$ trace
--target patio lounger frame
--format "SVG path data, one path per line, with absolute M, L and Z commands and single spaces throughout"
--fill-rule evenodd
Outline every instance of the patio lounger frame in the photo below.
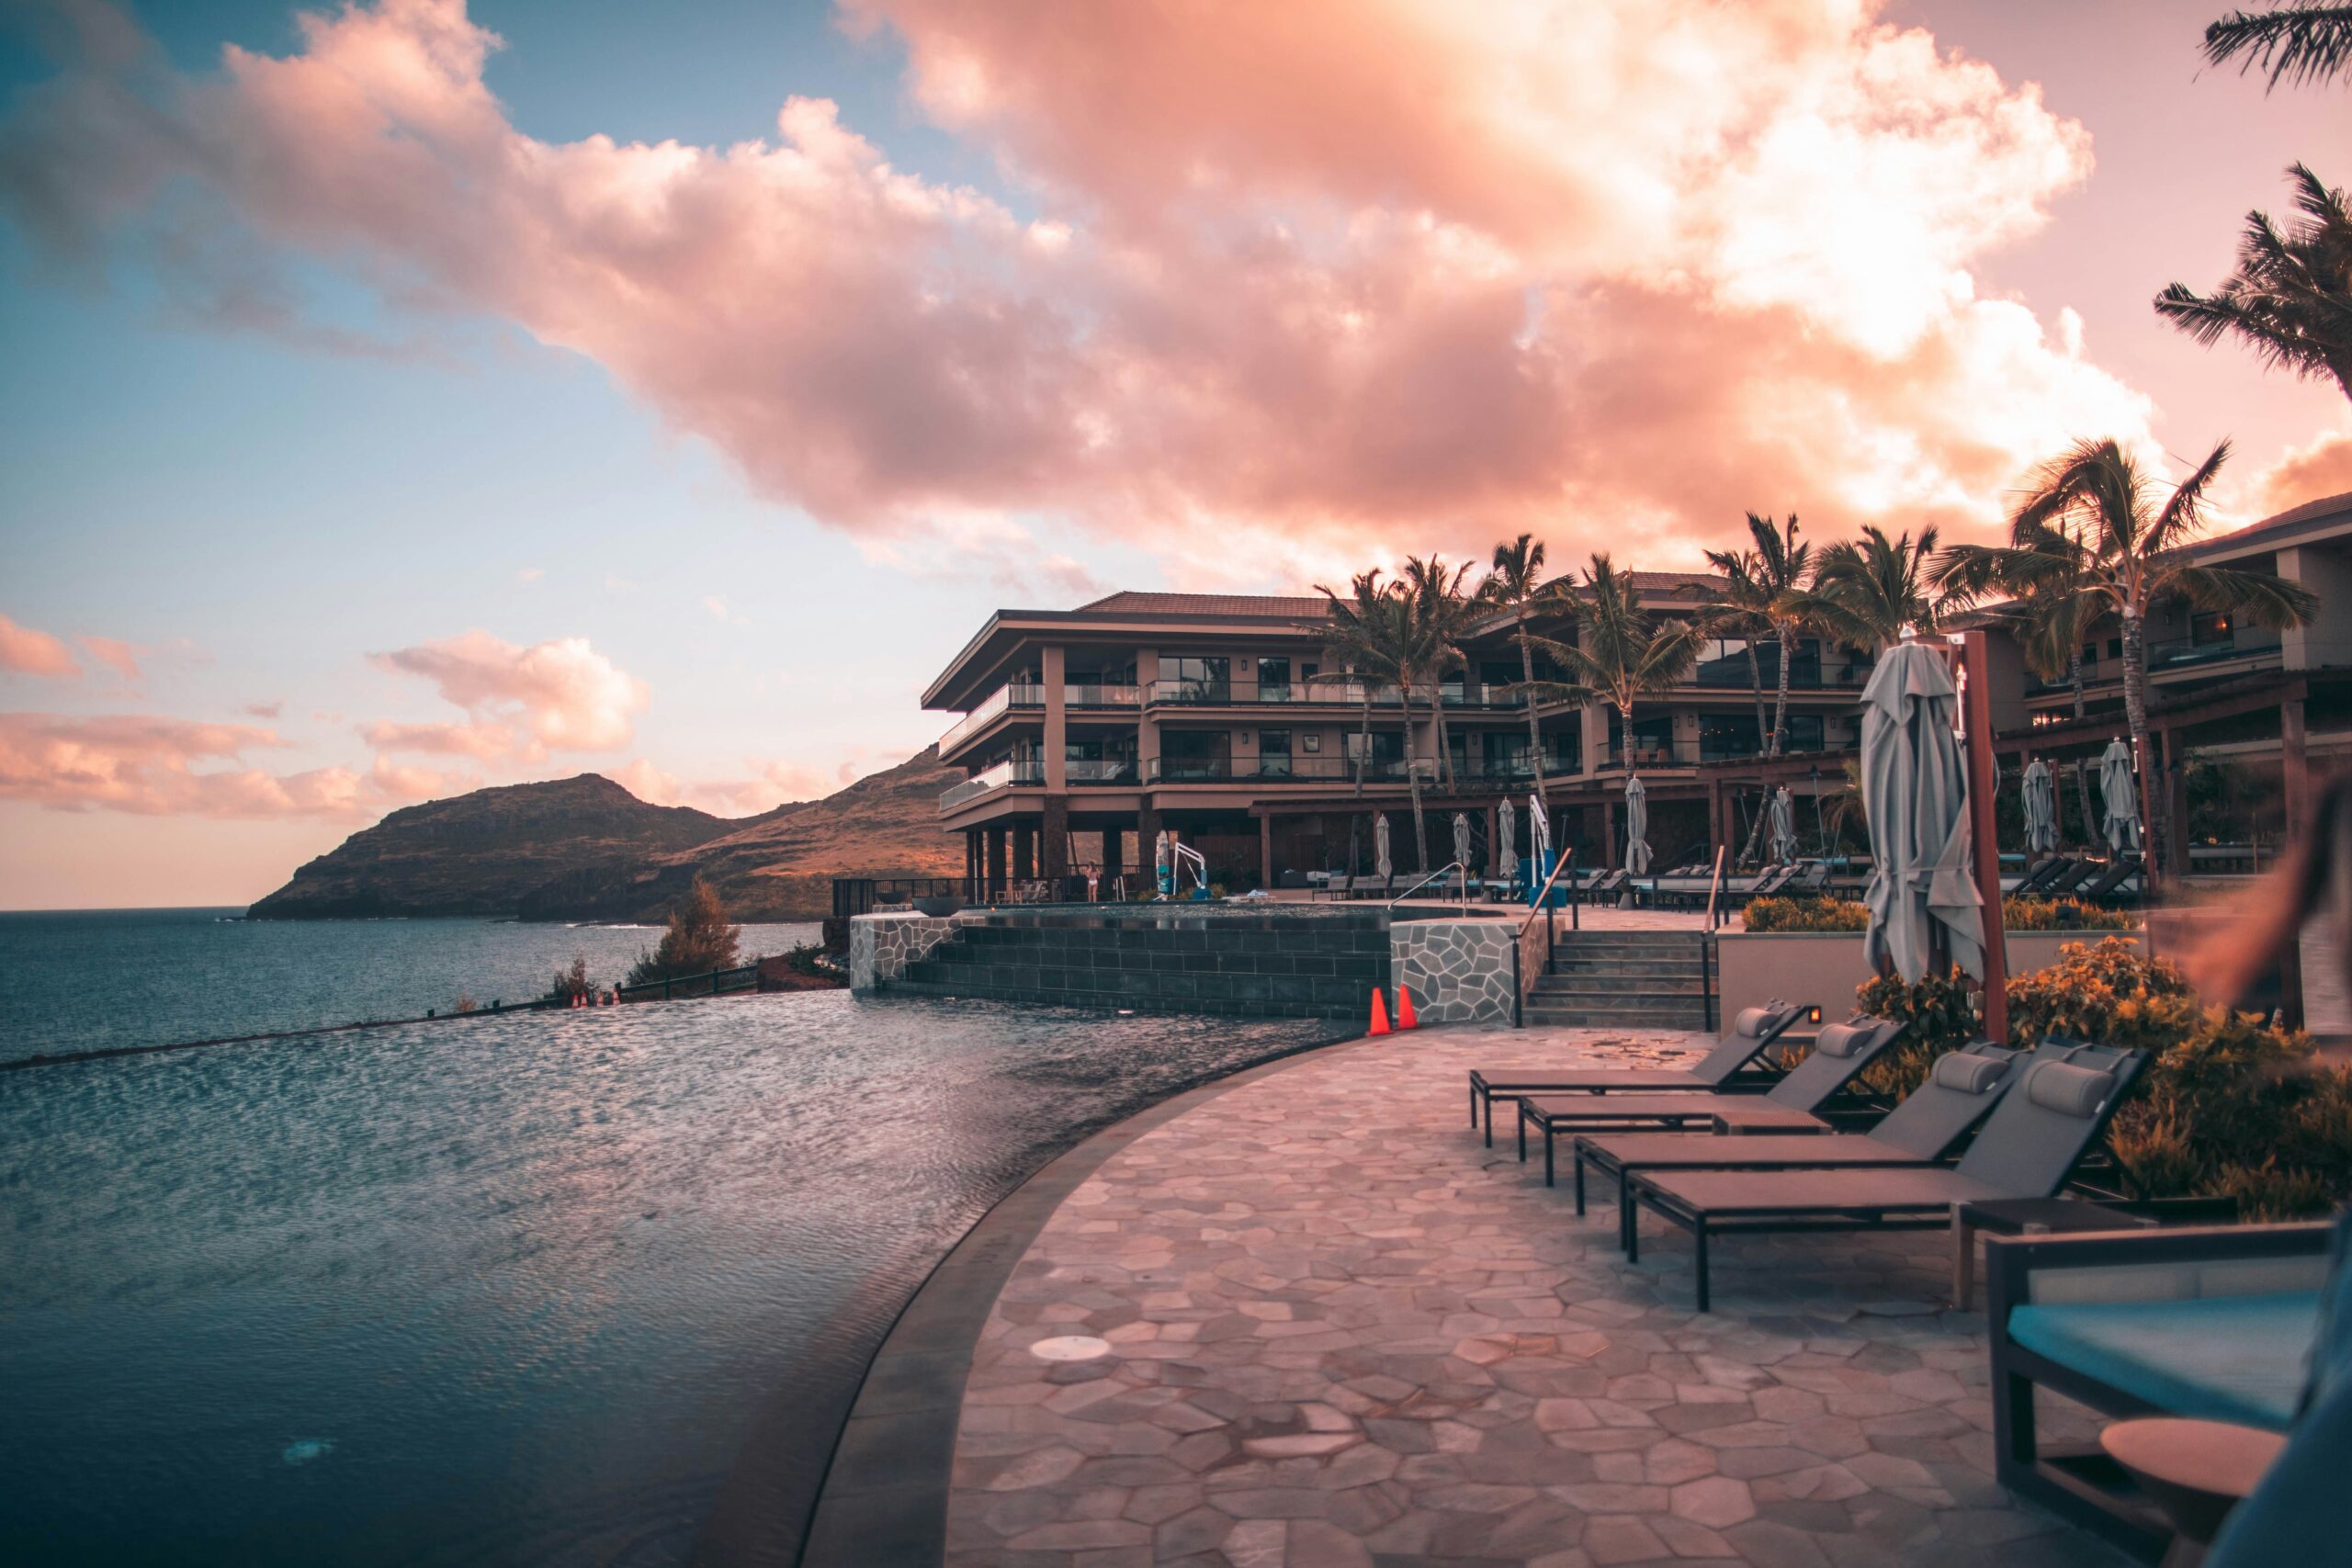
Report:
M 2007 1093 L 1958 1166 L 1860 1172 L 1860 1185 L 1829 1169 L 1747 1172 L 1654 1173 L 1627 1179 L 1621 1201 L 1645 1207 L 1693 1235 L 1698 1311 L 1710 1311 L 1709 1245 L 1711 1237 L 1732 1234 L 1947 1228 L 1959 1203 L 2055 1194 L 2103 1134 L 2148 1060 L 2145 1051 L 2046 1041 L 2018 1082 L 2016 1093 Z M 2109 1072 L 2116 1081 L 2090 1115 L 2067 1118 L 2080 1125 L 2064 1129 L 2073 1144 L 2060 1169 L 2045 1183 L 2002 1181 L 2002 1162 L 2019 1137 L 1996 1136 L 1996 1129 L 2027 1104 L 2033 1074 L 2050 1067 L 2091 1066 Z M 1715 1207 L 1689 1190 L 1719 1176 L 1740 1175 L 1746 1183 L 1735 1202 Z M 1625 1229 L 1627 1261 L 1639 1260 L 1638 1218 Z M 1871 1182 L 1916 1186 L 1907 1196 L 1872 1190 Z
M 2030 895 L 2037 892 L 2064 867 L 2080 857 L 2054 853 L 2031 866 L 2008 891 L 2009 896 Z
M 1518 1147 L 1521 1163 L 1526 1161 L 1530 1126 L 1543 1134 L 1545 1187 L 1555 1186 L 1557 1138 L 1562 1134 L 1605 1124 L 1620 1131 L 1660 1127 L 1672 1131 L 1700 1126 L 1722 1134 L 1828 1134 L 1833 1127 L 1816 1112 L 1904 1035 L 1903 1026 L 1890 1021 L 1865 1018 L 1826 1027 L 1815 1038 L 1816 1049 L 1761 1096 L 1675 1093 L 1662 1096 L 1622 1093 L 1611 1098 L 1522 1096 L 1519 1101 Z M 1838 1055 L 1817 1048 L 1826 1038 L 1847 1047 Z
M 1812 1010 L 1810 1004 L 1781 1004 L 1755 1010 L 1766 1014 L 1755 1036 L 1742 1036 L 1736 1021 L 1733 1033 L 1712 1049 L 1695 1069 L 1583 1069 L 1521 1077 L 1474 1069 L 1469 1073 L 1470 1119 L 1474 1131 L 1483 1124 L 1486 1147 L 1493 1145 L 1493 1105 L 1498 1100 L 1515 1104 L 1529 1094 L 1588 1093 L 1591 1094 L 1690 1091 L 1759 1092 L 1777 1081 L 1779 1073 L 1758 1070 L 1758 1059 Z
M 2011 1311 L 2030 1301 L 2037 1271 L 2179 1269 L 2185 1274 L 2206 1266 L 2267 1265 L 2301 1258 L 2326 1258 L 2334 1225 L 2322 1223 L 2122 1231 L 2046 1236 L 1988 1237 L 1985 1242 L 1996 1472 L 2002 1485 L 2090 1529 L 2149 1562 L 2161 1557 L 2173 1537 L 2171 1525 L 2139 1500 L 2119 1469 L 2096 1448 L 2042 1447 L 2035 1426 L 2034 1390 L 2041 1386 L 2111 1416 L 2125 1417 L 2168 1415 L 2131 1393 L 2018 1345 L 2007 1334 Z
M 2109 863 L 2099 874 L 2077 889 L 2072 897 L 2088 902 L 2102 902 L 2125 897 L 2120 891 L 2123 884 L 2141 872 L 2143 863 L 2142 855 L 2126 852 Z
M 2068 896 L 2098 874 L 2105 863 L 2085 857 L 2077 857 L 2073 864 L 2056 874 L 2035 890 L 2035 896 L 2054 898 Z
M 1929 1078 L 1865 1133 L 1831 1134 L 1797 1143 L 1739 1141 L 1649 1134 L 1583 1133 L 1572 1141 L 1570 1157 L 1577 1214 L 1587 1213 L 1587 1169 L 1608 1175 L 1617 1187 L 1620 1248 L 1627 1248 L 1635 1209 L 1624 1197 L 1627 1179 L 1652 1170 L 1907 1168 L 1938 1164 L 1986 1115 L 2020 1075 L 2017 1066 L 2029 1054 L 1979 1042 L 1946 1054 Z M 2004 1070 L 1981 1087 L 1961 1088 L 1969 1076 L 1966 1068 L 1943 1069 L 1941 1061 L 1973 1057 L 1993 1061 Z

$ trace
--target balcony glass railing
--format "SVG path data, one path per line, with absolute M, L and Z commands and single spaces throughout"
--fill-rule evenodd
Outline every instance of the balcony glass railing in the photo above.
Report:
M 1035 759 L 1009 759 L 986 769 L 944 792 L 939 798 L 939 809 L 944 812 L 996 790 L 1019 785 L 1043 784 L 1043 762 Z
M 1012 708 L 1042 708 L 1045 705 L 1045 687 L 1032 683 L 1013 683 L 999 689 L 942 734 L 938 745 L 939 754 L 945 755 L 958 744 Z
M 1202 784 L 1238 783 L 1351 784 L 1357 777 L 1357 763 L 1351 759 L 1316 756 L 1250 760 L 1162 758 L 1154 758 L 1146 771 L 1147 781 L 1155 784 Z M 1363 776 L 1367 784 L 1402 784 L 1406 781 L 1405 762 L 1392 760 L 1365 762 Z M 1433 776 L 1434 763 L 1425 759 L 1417 762 L 1425 782 Z
M 1069 784 L 1135 784 L 1140 777 L 1136 759 L 1071 759 L 1065 763 L 1065 780 Z
M 1066 707 L 1092 709 L 1135 707 L 1141 702 L 1140 687 L 1133 683 L 1069 682 L 1063 690 Z
M 1164 680 L 1152 682 L 1147 691 L 1147 701 L 1152 705 L 1331 705 L 1361 707 L 1367 691 L 1363 683 L 1340 681 L 1249 684 L 1245 683 Z M 1370 689 L 1374 705 L 1396 705 L 1400 699 L 1395 687 L 1380 686 Z M 1426 695 L 1417 695 L 1417 705 L 1426 703 Z
M 2266 649 L 2243 649 L 2232 636 L 2222 640 L 2200 643 L 2187 638 L 2165 640 L 2149 644 L 2146 650 L 2146 665 L 2150 674 L 2229 660 L 2269 650 Z

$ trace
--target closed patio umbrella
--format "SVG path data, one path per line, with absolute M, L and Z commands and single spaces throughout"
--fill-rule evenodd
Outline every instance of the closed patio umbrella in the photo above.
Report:
M 1888 961 L 1906 983 L 1917 984 L 1929 972 L 1931 946 L 1940 935 L 1959 966 L 1981 980 L 1984 964 L 1983 901 L 1972 873 L 1964 763 L 1953 725 L 1958 694 L 1949 672 L 1934 652 L 1906 638 L 1883 655 L 1862 695 L 1861 791 L 1875 866 L 1864 897 L 1868 908 L 1864 956 L 1872 966 Z
M 1173 896 L 1174 883 L 1172 873 L 1172 857 L 1170 830 L 1162 829 L 1157 836 L 1155 841 L 1155 863 L 1156 879 L 1160 892 L 1165 895 Z
M 1508 883 L 1516 875 L 1515 837 L 1515 811 L 1511 803 L 1506 798 L 1498 805 L 1495 874 L 1498 879 Z
M 1465 813 L 1456 812 L 1453 818 L 1453 856 L 1465 878 L 1473 867 L 1474 846 L 1472 826 Z
M 1784 864 L 1795 860 L 1799 852 L 1799 845 L 1793 824 L 1793 808 L 1792 793 L 1785 784 L 1775 791 L 1770 799 L 1769 833 L 1771 852 L 1775 861 Z
M 2045 853 L 2056 850 L 2058 840 L 2056 822 L 2056 790 L 2047 763 L 2037 758 L 2023 770 L 2022 800 L 2025 836 L 2029 853 Z
M 1374 830 L 1375 874 L 1385 884 L 1393 877 L 1393 865 L 1391 850 L 1391 831 L 1388 819 L 1385 812 L 1375 815 Z
M 2105 835 L 2111 852 L 2119 853 L 2140 849 L 2142 829 L 2131 750 L 2120 736 L 2110 741 L 2100 761 L 2100 789 L 2106 807 Z
M 1645 839 L 1647 824 L 1645 788 L 1637 776 L 1629 775 L 1625 788 L 1628 838 L 1624 867 L 1633 874 L 1645 874 L 1650 868 L 1652 851 Z

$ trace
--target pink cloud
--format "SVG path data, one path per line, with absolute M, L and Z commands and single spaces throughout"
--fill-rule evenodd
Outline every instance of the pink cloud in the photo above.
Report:
M 362 807 L 360 780 L 349 771 L 334 767 L 279 775 L 244 763 L 246 754 L 284 745 L 266 729 L 146 716 L 72 716 L 40 713 L 0 713 L 0 796 L 66 810 L 108 809 L 144 815 L 193 815 L 227 818 L 300 816 L 352 817 Z M 199 771 L 199 763 L 232 764 Z
M 142 650 L 121 639 L 85 633 L 77 639 L 92 657 L 127 681 L 138 681 L 141 673 L 138 660 Z
M 2260 479 L 2258 494 L 2265 512 L 2276 513 L 2307 502 L 2352 492 L 2352 429 L 2325 432 L 2303 446 L 2290 449 Z
M 581 637 L 557 639 L 526 648 L 509 644 L 479 629 L 459 636 L 369 657 L 379 668 L 430 680 L 444 699 L 469 713 L 465 725 L 376 725 L 365 731 L 371 742 L 386 749 L 437 751 L 490 758 L 514 753 L 535 759 L 549 750 L 596 751 L 625 748 L 632 738 L 634 716 L 650 704 L 646 683 L 622 671 Z
M 771 144 L 543 142 L 515 130 L 481 78 L 496 39 L 452 0 L 385 0 L 302 20 L 300 51 L 279 59 L 228 49 L 220 75 L 144 84 L 107 64 L 83 66 L 18 115 L 0 150 L 0 186 L 30 232 L 65 252 L 137 231 L 168 182 L 209 190 L 213 216 L 258 242 L 350 267 L 394 299 L 492 314 L 598 362 L 674 426 L 711 440 L 764 494 L 867 536 L 999 555 L 1034 551 L 1018 516 L 1048 515 L 1158 553 L 1189 577 L 1317 570 L 1410 547 L 1471 550 L 1520 525 L 1685 557 L 1753 509 L 1797 509 L 1826 530 L 1872 518 L 1987 528 L 2020 470 L 2078 434 L 2146 435 L 2147 401 L 2086 356 L 2077 322 L 1978 294 L 1970 267 L 1987 249 L 2032 232 L 2091 163 L 2083 130 L 1921 32 L 1882 25 L 1870 0 L 1610 0 L 1571 14 L 1409 0 L 1072 6 L 1044 28 L 1025 10 L 967 0 L 853 0 L 852 25 L 897 32 L 926 111 L 997 156 L 1040 215 L 896 170 L 824 101 L 788 100 Z
M 642 801 L 661 806 L 688 806 L 725 818 L 741 818 L 771 810 L 782 804 L 822 798 L 855 776 L 847 761 L 832 772 L 811 765 L 778 761 L 752 764 L 755 771 L 751 776 L 719 780 L 684 781 L 640 756 L 611 775 Z
M 0 671 L 60 679 L 78 678 L 82 672 L 66 644 L 56 636 L 17 624 L 4 615 L 0 615 Z

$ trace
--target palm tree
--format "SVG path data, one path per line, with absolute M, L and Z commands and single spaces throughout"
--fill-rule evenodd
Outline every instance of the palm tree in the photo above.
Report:
M 1745 644 L 1761 750 L 1770 744 L 1757 642 L 1772 629 L 1769 613 L 1773 596 L 1759 581 L 1760 560 L 1753 548 L 1736 551 L 1709 549 L 1703 553 L 1720 578 L 1716 582 L 1690 585 L 1689 591 L 1700 601 L 1693 621 L 1703 635 L 1715 638 L 1741 640 Z
M 1798 517 L 1792 512 L 1782 525 L 1749 512 L 1746 520 L 1756 547 L 1758 581 L 1773 596 L 1767 611 L 1779 653 L 1776 705 L 1768 756 L 1780 756 L 1787 748 L 1787 719 L 1792 657 L 1796 637 L 1811 628 L 1811 622 L 1792 604 L 1793 597 L 1808 591 L 1815 576 L 1812 544 L 1797 542 Z
M 1463 593 L 1463 585 L 1472 564 L 1466 561 L 1449 569 L 1441 557 L 1408 557 L 1399 570 L 1399 582 L 1412 604 L 1412 629 L 1420 658 L 1419 672 L 1429 687 L 1438 765 L 1451 788 L 1454 784 L 1442 688 L 1444 675 L 1458 666 L 1466 669 L 1467 661 L 1460 644 L 1476 612 L 1476 602 Z
M 1616 710 L 1628 759 L 1633 750 L 1634 708 L 1639 698 L 1668 690 L 1687 678 L 1695 666 L 1702 635 L 1690 621 L 1660 623 L 1641 608 L 1632 578 L 1616 570 L 1606 553 L 1593 555 L 1579 594 L 1579 644 L 1574 645 L 1530 634 L 1530 640 L 1568 677 L 1565 682 L 1534 682 L 1528 684 L 1536 700 L 1570 702 L 1606 701 Z
M 2289 170 L 2300 218 L 2282 233 L 2261 210 L 2248 213 L 2234 273 L 2211 296 L 2201 296 L 2178 282 L 2166 287 L 2153 302 L 2158 314 L 2207 347 L 2229 336 L 2251 347 L 2267 368 L 2287 368 L 2299 378 L 2333 378 L 2352 398 L 2352 220 L 2344 189 L 2331 189 L 2300 162 Z
M 2158 503 L 2158 480 L 2112 440 L 2086 439 L 2037 469 L 2031 491 L 2011 516 L 2011 546 L 1997 552 L 1994 571 L 2029 595 L 2058 582 L 2098 614 L 2114 614 L 2122 621 L 2125 714 L 2142 767 L 2143 814 L 2149 826 L 2149 864 L 2161 871 L 2162 819 L 2152 807 L 2160 795 L 2147 787 L 2146 766 L 2150 760 L 2144 618 L 2153 604 L 2178 597 L 2201 609 L 2225 611 L 2273 630 L 2307 623 L 2318 607 L 2312 593 L 2270 573 L 2194 565 L 2187 548 L 2201 526 L 2204 497 L 2232 450 L 2226 438 Z M 2087 555 L 2077 557 L 2067 546 L 2069 533 L 2082 539 Z
M 1939 626 L 1948 613 L 1946 605 L 1931 592 L 1928 568 L 1939 543 L 1939 532 L 1933 525 L 1923 529 L 1916 543 L 1907 532 L 1893 539 L 1875 525 L 1864 525 L 1860 540 L 1838 542 L 1821 551 L 1810 587 L 1789 592 L 1781 601 L 1784 610 L 1857 650 L 1874 652 L 1897 643 L 1905 626 L 1927 631 Z
M 2027 666 L 2046 682 L 2066 677 L 2072 691 L 2074 716 L 2080 720 L 2086 713 L 2082 649 L 2104 611 L 2096 599 L 2083 592 L 2093 564 L 2091 551 L 2078 525 L 2060 518 L 2026 547 L 2038 558 L 2025 570 L 2012 568 L 2007 548 L 1964 544 L 1942 552 L 1930 577 L 1954 607 L 1973 609 L 1990 600 L 2007 600 L 1985 610 L 1986 618 L 2007 627 L 2017 637 Z
M 1545 546 L 1524 532 L 1515 541 L 1495 546 L 1489 574 L 1479 583 L 1478 597 L 1510 615 L 1522 668 L 1521 694 L 1526 715 L 1536 798 L 1546 799 L 1543 761 L 1543 747 L 1538 704 L 1532 691 L 1534 681 L 1533 651 L 1527 625 L 1537 614 L 1573 613 L 1573 602 L 1557 582 L 1544 581 Z
M 1362 711 L 1361 745 L 1355 761 L 1353 794 L 1360 800 L 1363 793 L 1366 766 L 1370 759 L 1375 668 L 1384 652 L 1384 637 L 1380 626 L 1386 614 L 1385 601 L 1393 596 L 1394 585 L 1383 585 L 1379 568 L 1355 574 L 1345 598 L 1321 584 L 1317 589 L 1330 604 L 1327 620 L 1306 628 L 1324 637 L 1337 662 L 1358 672 Z M 1358 874 L 1360 868 L 1359 812 L 1351 817 L 1350 874 Z
M 2216 66 L 2241 56 L 2241 73 L 2255 67 L 2268 70 L 2267 91 L 2285 80 L 2294 84 L 2324 84 L 2339 73 L 2352 73 L 2352 6 L 2315 4 L 2308 0 L 2257 13 L 2236 11 L 2210 25 L 2205 31 L 2205 56 Z

